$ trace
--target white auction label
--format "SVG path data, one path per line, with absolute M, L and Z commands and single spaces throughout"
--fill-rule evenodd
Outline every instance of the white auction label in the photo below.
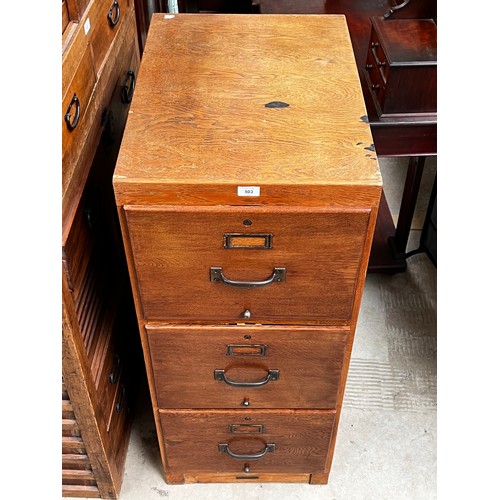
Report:
M 238 186 L 238 196 L 249 196 L 256 197 L 260 196 L 260 187 L 258 186 Z
M 87 35 L 89 31 L 91 26 L 90 24 L 90 20 L 88 17 L 84 24 L 84 31 L 85 35 Z

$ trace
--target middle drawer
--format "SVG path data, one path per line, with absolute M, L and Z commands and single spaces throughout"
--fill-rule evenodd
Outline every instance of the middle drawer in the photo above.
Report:
M 348 328 L 328 328 L 245 326 L 182 327 L 170 326 L 146 326 L 157 398 L 159 408 L 283 408 L 299 409 L 303 408 L 332 409 L 336 406 L 348 332 Z

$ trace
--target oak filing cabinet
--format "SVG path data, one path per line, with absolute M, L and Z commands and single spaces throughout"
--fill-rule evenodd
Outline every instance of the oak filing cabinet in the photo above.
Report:
M 154 14 L 113 180 L 138 317 L 159 442 L 167 482 L 303 482 L 324 485 L 328 480 L 349 361 L 381 191 L 381 179 L 344 16 L 298 15 L 174 15 Z
M 120 490 L 133 416 L 132 406 L 142 359 L 136 356 L 137 322 L 112 187 L 112 175 L 131 100 L 140 59 L 133 0 L 62 0 L 62 11 L 62 266 L 62 497 L 117 498 Z

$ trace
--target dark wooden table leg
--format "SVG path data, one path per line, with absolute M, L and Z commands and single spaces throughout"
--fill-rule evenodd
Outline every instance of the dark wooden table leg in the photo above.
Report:
M 410 157 L 400 209 L 396 228 L 394 236 L 389 238 L 389 244 L 396 259 L 404 259 L 406 255 L 406 250 L 411 228 L 418 195 L 422 177 L 425 161 L 425 156 L 419 157 Z

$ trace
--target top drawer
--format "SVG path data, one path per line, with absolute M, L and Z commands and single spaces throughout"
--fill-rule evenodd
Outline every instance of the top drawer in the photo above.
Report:
M 94 61 L 97 73 L 100 73 L 102 65 L 117 33 L 127 17 L 129 12 L 129 4 L 130 0 L 101 0 L 100 8 L 96 15 L 96 25 L 90 36 L 93 49 Z
M 350 209 L 282 207 L 134 207 L 126 206 L 125 211 L 138 286 L 145 319 L 174 322 L 289 323 L 348 322 L 351 318 L 357 281 L 364 250 L 370 209 Z
M 88 126 L 85 114 L 93 93 L 96 81 L 92 60 L 91 49 L 87 46 L 83 54 L 73 77 L 62 100 L 62 157 L 65 158 L 75 146 L 81 133 L 86 135 Z

